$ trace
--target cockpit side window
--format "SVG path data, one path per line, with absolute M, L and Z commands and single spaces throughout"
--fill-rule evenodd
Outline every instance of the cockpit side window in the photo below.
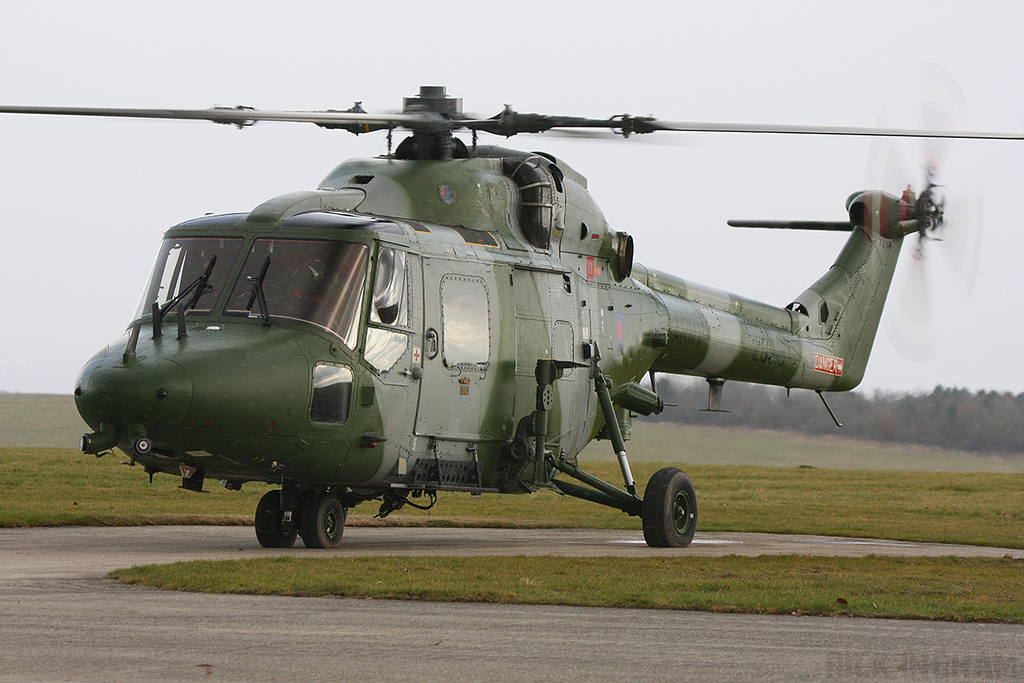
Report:
M 262 238 L 254 241 L 241 272 L 233 288 L 226 311 L 232 313 L 262 314 L 260 301 L 265 299 L 269 316 L 298 319 L 314 323 L 337 334 L 349 348 L 356 348 L 367 271 L 368 247 L 359 243 L 322 240 L 301 240 Z M 262 297 L 258 296 L 257 288 L 262 288 Z
M 371 302 L 370 325 L 367 331 L 364 356 L 368 362 L 380 371 L 390 370 L 406 351 L 409 344 L 410 333 L 399 328 L 407 328 L 409 324 L 406 266 L 407 253 L 390 247 L 381 247 L 378 255 Z
M 370 316 L 370 322 L 404 327 L 408 325 L 408 306 L 405 294 L 406 286 L 406 253 L 389 247 L 382 247 L 378 255 Z

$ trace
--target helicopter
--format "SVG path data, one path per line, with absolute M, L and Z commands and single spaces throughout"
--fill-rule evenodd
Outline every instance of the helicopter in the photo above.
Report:
M 479 144 L 480 133 L 504 136 L 562 130 L 609 131 L 625 137 L 663 131 L 1019 139 L 1017 135 L 914 130 L 689 123 L 623 115 L 600 119 L 516 113 L 510 106 L 491 118 L 469 118 L 444 86 L 425 86 L 395 114 L 370 114 L 358 103 L 345 111 L 291 112 L 219 107 L 197 110 L 3 106 L 0 113 L 202 120 L 244 127 L 263 121 L 303 122 L 362 135 L 385 130 L 389 149 L 382 157 L 349 159 L 330 171 L 317 188 L 276 196 L 246 212 L 201 216 L 167 230 L 140 302 L 125 332 L 86 362 L 73 385 L 77 409 L 92 431 L 81 438 L 81 451 L 100 457 L 118 448 L 149 474 L 180 475 L 183 489 L 199 492 L 210 479 L 233 491 L 252 481 L 275 486 L 257 504 L 253 526 L 263 547 L 339 546 L 349 509 L 374 501 L 380 518 L 406 506 L 429 510 L 441 492 L 526 494 L 548 489 L 639 517 L 646 543 L 655 547 L 686 547 L 694 538 L 698 517 L 696 489 L 688 474 L 670 466 L 657 471 L 640 496 L 625 453 L 633 416 L 661 413 L 657 374 L 701 376 L 708 382 L 708 411 L 720 410 L 725 381 L 751 382 L 818 392 L 851 391 L 864 373 L 905 236 L 929 237 L 943 225 L 944 204 L 930 175 L 921 193 L 866 190 L 850 194 L 843 221 L 729 221 L 735 226 L 849 232 L 834 265 L 783 308 L 701 285 L 633 262 L 634 238 L 609 226 L 583 175 L 554 155 Z M 609 440 L 622 474 L 621 487 L 582 470 L 577 455 L 593 439 Z M 392 134 L 403 129 L 409 136 L 392 148 Z M 454 133 L 469 132 L 469 145 Z

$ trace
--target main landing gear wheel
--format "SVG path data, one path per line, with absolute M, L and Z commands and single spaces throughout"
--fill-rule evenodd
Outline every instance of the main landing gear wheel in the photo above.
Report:
M 687 474 L 676 468 L 663 468 L 655 473 L 647 484 L 642 504 L 642 521 L 645 540 L 650 547 L 685 547 L 691 543 L 696 529 L 697 521 L 697 506 L 695 489 Z
M 278 547 L 282 548 L 294 546 L 298 531 L 290 523 L 285 531 L 284 516 L 281 505 L 281 493 L 278 489 L 267 493 L 262 497 L 257 506 L 255 516 L 255 528 L 257 539 L 262 547 L 274 548 Z
M 309 495 L 303 502 L 299 518 L 299 531 L 305 545 L 310 548 L 331 548 L 336 547 L 340 544 L 343 534 L 347 514 L 336 495 L 327 493 Z

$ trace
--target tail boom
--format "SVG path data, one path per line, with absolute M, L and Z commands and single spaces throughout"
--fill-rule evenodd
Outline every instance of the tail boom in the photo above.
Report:
M 843 391 L 855 388 L 862 380 L 894 273 L 903 237 L 917 230 L 912 203 L 881 192 L 866 192 L 853 195 L 848 202 L 851 234 L 831 269 L 784 309 L 690 283 L 674 276 L 640 267 L 635 268 L 634 277 L 651 289 L 662 305 L 668 342 L 653 364 L 652 371 L 828 391 Z

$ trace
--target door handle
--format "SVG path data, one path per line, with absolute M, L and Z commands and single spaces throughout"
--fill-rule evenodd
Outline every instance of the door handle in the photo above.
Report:
M 439 339 L 437 331 L 430 327 L 425 334 L 425 356 L 431 360 L 437 357 L 439 350 Z

